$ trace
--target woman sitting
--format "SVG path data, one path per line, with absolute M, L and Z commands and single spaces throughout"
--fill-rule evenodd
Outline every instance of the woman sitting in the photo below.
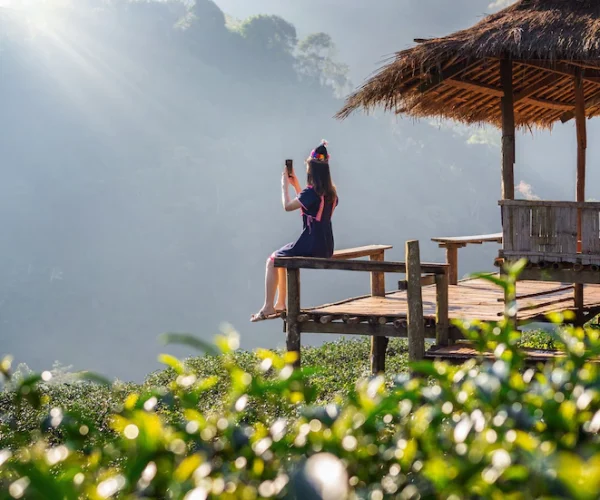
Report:
M 252 322 L 274 318 L 285 312 L 287 288 L 286 272 L 285 268 L 274 268 L 275 257 L 307 257 L 330 258 L 334 251 L 334 240 L 331 219 L 338 204 L 338 198 L 335 186 L 332 181 L 329 164 L 329 156 L 326 146 L 326 141 L 322 141 L 305 162 L 307 169 L 307 187 L 301 191 L 300 183 L 294 173 L 289 174 L 286 168 L 282 176 L 282 203 L 286 211 L 302 210 L 303 230 L 297 241 L 286 245 L 272 254 L 267 261 L 265 283 L 265 301 L 260 311 L 251 317 Z M 297 197 L 290 201 L 289 184 L 294 187 Z M 275 294 L 278 298 L 275 304 Z

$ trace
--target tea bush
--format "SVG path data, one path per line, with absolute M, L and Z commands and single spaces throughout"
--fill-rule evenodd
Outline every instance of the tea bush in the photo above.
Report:
M 554 334 L 553 341 L 566 355 L 537 368 L 526 366 L 519 335 L 506 320 L 496 324 L 472 324 L 464 326 L 464 334 L 482 350 L 493 351 L 493 360 L 475 359 L 457 367 L 443 362 L 418 362 L 395 378 L 361 377 L 354 384 L 343 378 L 347 364 L 338 363 L 340 373 L 322 373 L 319 357 L 303 363 L 318 367 L 292 370 L 293 355 L 260 350 L 254 356 L 235 354 L 238 344 L 235 332 L 217 337 L 218 357 L 214 347 L 185 336 L 170 336 L 167 340 L 200 347 L 210 353 L 204 372 L 198 360 L 181 361 L 165 354 L 161 357 L 170 370 L 151 375 L 144 385 L 111 384 L 96 377 L 82 375 L 87 382 L 71 382 L 68 400 L 59 396 L 65 387 L 48 385 L 50 373 L 34 374 L 11 381 L 10 361 L 2 361 L 0 371 L 13 386 L 3 395 L 0 462 L 0 498 L 52 499 L 105 498 L 141 499 L 268 498 L 329 499 L 358 498 L 525 498 L 597 498 L 600 488 L 600 375 L 592 359 L 600 354 L 600 341 L 598 329 L 565 328 Z M 499 286 L 514 287 L 514 273 Z M 331 390 L 333 378 L 342 378 L 338 391 Z M 93 400 L 98 407 L 93 411 L 83 401 Z

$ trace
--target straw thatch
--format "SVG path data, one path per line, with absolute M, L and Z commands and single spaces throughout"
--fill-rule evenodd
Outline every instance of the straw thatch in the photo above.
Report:
M 434 116 L 454 119 L 468 124 L 485 122 L 500 126 L 501 122 L 500 98 L 504 95 L 500 80 L 500 59 L 509 58 L 513 60 L 513 75 L 515 122 L 518 127 L 535 125 L 547 128 L 558 120 L 566 121 L 573 117 L 574 99 L 574 75 L 582 70 L 586 103 L 586 115 L 590 117 L 600 112 L 600 0 L 522 0 L 517 3 L 484 19 L 469 29 L 457 32 L 446 37 L 427 40 L 415 40 L 419 45 L 396 54 L 393 60 L 348 99 L 337 118 L 344 118 L 359 108 L 370 110 L 377 106 L 383 106 L 385 110 L 417 117 Z

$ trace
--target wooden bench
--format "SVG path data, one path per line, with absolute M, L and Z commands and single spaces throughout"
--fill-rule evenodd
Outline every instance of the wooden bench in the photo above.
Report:
M 370 245 L 368 246 L 364 246 L 353 248 L 338 250 L 334 251 L 333 259 L 338 259 L 342 260 L 359 258 L 364 257 L 369 257 L 373 260 L 384 260 L 385 251 L 394 248 L 390 245 Z
M 458 237 L 440 237 L 432 238 L 432 241 L 439 243 L 439 248 L 446 248 L 446 261 L 449 266 L 449 284 L 456 285 L 458 281 L 458 249 L 465 247 L 470 244 L 478 244 L 480 245 L 487 242 L 498 243 L 502 243 L 503 239 L 503 233 L 495 233 L 493 234 Z

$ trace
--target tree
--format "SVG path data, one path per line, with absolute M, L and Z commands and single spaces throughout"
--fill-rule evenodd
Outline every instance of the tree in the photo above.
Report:
M 242 35 L 248 42 L 265 51 L 291 55 L 296 47 L 297 41 L 297 36 L 295 27 L 284 19 L 278 16 L 258 15 L 250 18 L 243 22 L 240 30 Z
M 347 75 L 348 75 L 349 69 L 347 65 L 339 63 L 334 60 L 337 55 L 337 51 L 334 43 L 330 35 L 321 32 L 309 35 L 299 43 L 296 68 L 302 79 L 310 83 L 333 88 L 337 95 L 344 95 L 350 85 Z
M 190 10 L 191 15 L 193 16 L 192 23 L 197 27 L 209 30 L 210 31 L 221 31 L 225 27 L 226 21 L 225 15 L 219 7 L 211 0 L 196 0 L 195 3 Z

